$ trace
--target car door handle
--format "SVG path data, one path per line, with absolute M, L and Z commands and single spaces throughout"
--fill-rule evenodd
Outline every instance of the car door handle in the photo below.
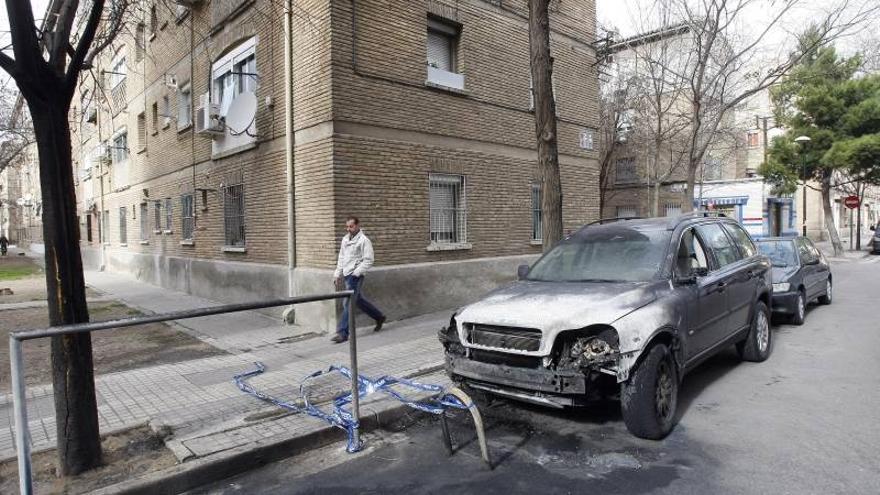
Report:
M 722 281 L 715 284 L 711 292 L 714 292 L 723 293 L 727 284 L 727 283 Z

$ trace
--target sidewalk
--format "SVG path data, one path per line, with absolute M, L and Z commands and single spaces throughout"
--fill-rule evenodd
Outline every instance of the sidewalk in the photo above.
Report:
M 835 257 L 831 241 L 814 241 L 814 245 L 832 262 L 846 262 L 860 260 L 870 255 L 871 248 L 868 244 L 873 237 L 869 236 L 863 238 L 861 244 L 861 250 L 849 249 L 849 241 L 848 237 L 845 239 L 841 238 L 843 249 L 841 256 Z
M 253 368 L 253 361 L 266 363 L 267 372 L 250 380 L 255 387 L 270 394 L 289 399 L 298 398 L 301 378 L 332 365 L 349 365 L 348 345 L 333 345 L 325 335 L 310 334 L 308 329 L 279 324 L 277 320 L 256 312 L 243 313 L 186 320 L 178 323 L 185 331 L 230 353 L 225 355 L 95 376 L 101 433 L 105 434 L 148 422 L 157 428 L 167 426 L 173 434 L 165 441 L 180 461 L 207 456 L 269 438 L 312 431 L 327 425 L 319 420 L 302 415 L 278 415 L 281 411 L 241 392 L 232 381 L 233 375 Z M 442 367 L 443 353 L 435 332 L 447 323 L 451 310 L 386 324 L 380 333 L 371 332 L 372 320 L 361 318 L 360 322 L 370 324 L 358 330 L 358 355 L 361 374 L 372 377 L 384 375 L 411 377 L 435 371 Z M 111 297 L 146 312 L 162 312 L 214 305 L 218 303 L 142 283 L 128 277 L 100 272 L 86 272 L 87 284 Z M 34 450 L 52 447 L 56 441 L 52 388 L 50 384 L 27 388 L 29 422 Z M 0 438 L 0 459 L 15 457 L 11 394 L 0 395 Z M 311 398 L 326 401 L 349 385 L 342 379 L 324 379 L 314 384 Z M 344 445 L 345 434 L 339 430 L 339 441 Z

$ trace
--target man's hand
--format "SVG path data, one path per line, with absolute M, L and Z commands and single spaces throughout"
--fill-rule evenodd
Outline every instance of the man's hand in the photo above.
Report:
M 336 290 L 342 290 L 344 287 L 343 281 L 343 277 L 334 277 L 334 282 Z

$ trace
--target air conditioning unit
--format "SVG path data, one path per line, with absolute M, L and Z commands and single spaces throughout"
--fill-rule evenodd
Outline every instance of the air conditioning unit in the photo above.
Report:
M 195 132 L 198 134 L 224 134 L 224 126 L 219 116 L 220 109 L 219 105 L 210 102 L 210 95 L 207 93 L 200 96 L 199 103 L 196 109 L 195 116 Z

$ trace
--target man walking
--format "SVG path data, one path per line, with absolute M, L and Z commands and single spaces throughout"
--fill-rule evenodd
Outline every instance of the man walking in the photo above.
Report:
M 361 295 L 361 288 L 365 274 L 373 264 L 374 260 L 373 246 L 359 226 L 359 218 L 352 216 L 346 220 L 346 229 L 348 233 L 342 238 L 336 269 L 334 273 L 335 283 L 338 289 L 344 281 L 344 285 L 347 290 L 353 290 L 355 294 L 357 307 L 376 321 L 374 331 L 380 331 L 386 319 L 383 313 Z M 350 307 L 346 298 L 342 316 L 337 328 L 337 335 L 330 339 L 337 344 L 348 340 L 349 332 L 356 329 L 348 329 Z

